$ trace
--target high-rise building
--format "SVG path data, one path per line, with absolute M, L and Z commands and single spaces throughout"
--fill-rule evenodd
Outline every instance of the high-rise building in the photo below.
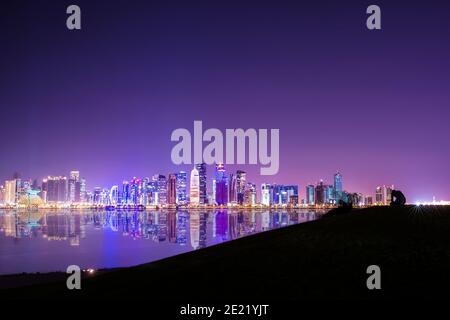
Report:
M 199 174 L 199 190 L 200 204 L 207 204 L 207 181 L 206 164 L 204 163 L 199 163 L 201 164 L 196 164 L 196 169 L 198 170 Z
M 212 203 L 213 205 L 217 205 L 216 196 L 216 180 L 214 179 L 212 179 L 212 188 L 211 197 Z
M 237 184 L 237 201 L 239 205 L 242 205 L 244 202 L 244 198 L 246 183 L 246 172 L 239 170 L 238 170 L 236 174 Z
M 157 177 L 158 176 L 154 176 L 151 181 L 148 182 L 147 189 L 147 193 L 148 203 L 152 204 L 153 205 L 157 205 L 159 200 L 158 196 Z
M 73 203 L 75 202 L 79 202 L 80 201 L 79 188 L 80 187 L 79 180 L 79 171 L 71 171 L 70 173 L 70 177 L 68 181 L 68 186 L 69 198 L 68 200 Z
M 68 198 L 67 183 L 67 178 L 62 176 L 50 176 L 48 177 L 47 178 L 47 202 L 54 202 L 52 203 L 61 202 L 66 202 Z
M 0 185 L 0 204 L 4 204 L 5 203 L 4 200 L 5 191 L 4 187 Z
M 93 193 L 93 203 L 96 204 L 101 204 L 101 197 L 102 191 L 100 187 L 95 187 Z
M 190 204 L 194 205 L 198 205 L 200 202 L 200 189 L 199 191 L 200 186 L 199 173 L 195 165 L 191 172 L 190 177 Z
M 216 189 L 216 201 L 217 205 L 227 205 L 228 203 L 228 186 L 226 172 L 225 167 L 223 163 L 218 163 L 217 165 L 216 163 L 215 177 L 216 183 L 215 181 Z
M 231 174 L 229 175 L 228 186 L 228 202 L 234 204 L 238 203 L 237 202 L 237 178 L 235 174 Z
M 307 185 L 306 188 L 306 204 L 309 205 L 315 205 L 315 189 L 314 185 Z
M 375 200 L 377 205 L 382 205 L 383 203 L 383 191 L 381 186 L 377 186 L 376 188 L 375 195 Z
M 270 184 L 266 184 L 264 183 L 262 184 L 261 185 L 261 204 L 267 206 L 271 206 L 273 203 L 273 188 Z
M 177 203 L 177 192 L 176 194 L 177 189 L 176 178 L 176 174 L 172 174 L 169 174 L 168 178 L 167 187 L 167 198 L 168 204 L 173 205 Z
M 158 175 L 157 180 L 157 186 L 159 203 L 160 205 L 164 205 L 167 204 L 167 183 L 165 175 Z
M 342 185 L 342 176 L 339 172 L 336 172 L 335 176 L 334 174 L 334 201 L 339 204 L 339 200 L 342 200 L 342 190 L 343 192 Z
M 79 191 L 80 202 L 83 202 L 81 203 L 87 202 L 87 196 L 86 183 L 86 179 L 82 178 L 80 180 L 80 188 L 79 186 L 80 193 Z
M 130 183 L 130 188 L 129 186 L 131 204 L 135 205 L 139 205 L 140 204 L 141 184 L 141 180 L 135 177 L 134 176 Z
M 122 204 L 129 204 L 131 203 L 130 190 L 130 186 L 129 182 L 124 180 L 122 184 Z
M 21 195 L 23 194 L 23 185 L 22 180 L 19 176 L 19 178 L 14 178 L 16 183 L 16 188 L 15 199 L 14 203 L 18 203 Z M 15 174 L 16 176 L 16 173 Z
M 256 204 L 256 185 L 248 182 L 244 192 L 244 200 L 243 204 L 251 206 Z
M 325 186 L 322 179 L 316 186 L 315 193 L 315 203 L 320 205 L 321 204 L 325 204 Z
M 118 187 L 117 185 L 113 185 L 110 191 L 109 198 L 109 204 L 113 205 L 117 205 L 119 202 L 119 192 Z
M 5 182 L 4 201 L 4 203 L 7 205 L 15 205 L 16 203 L 16 180 L 8 180 L 6 181 Z
M 276 205 L 281 205 L 282 203 L 282 191 L 283 187 L 282 185 L 274 184 L 271 186 L 272 190 L 271 204 Z
M 369 206 L 370 206 L 374 203 L 373 202 L 372 196 L 366 196 L 364 201 L 364 205 Z
M 177 204 L 182 205 L 188 204 L 187 203 L 187 173 L 183 171 L 180 171 L 176 176 L 176 186 Z
M 336 203 L 335 200 L 336 193 L 333 185 L 326 185 L 325 188 L 325 204 L 329 204 L 332 205 Z M 340 192 L 339 195 L 342 195 L 342 192 Z
M 292 202 L 298 204 L 298 185 L 286 185 L 288 186 L 284 186 L 284 190 L 286 193 L 286 204 L 292 204 Z M 291 197 L 297 198 L 295 199 L 291 201 Z
M 147 177 L 146 177 L 141 180 L 140 193 L 140 198 L 139 203 L 143 205 L 148 205 L 149 203 L 149 198 L 148 189 L 150 181 L 151 180 Z
M 394 190 L 394 185 L 389 186 L 383 185 L 383 204 L 386 205 L 390 205 L 392 198 L 392 190 Z

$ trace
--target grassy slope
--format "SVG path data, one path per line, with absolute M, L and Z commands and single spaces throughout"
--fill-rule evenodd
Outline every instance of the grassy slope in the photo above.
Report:
M 1 291 L 0 295 L 11 297 L 128 297 L 139 296 L 156 300 L 161 299 L 203 301 L 240 298 L 260 300 L 285 299 L 289 300 L 335 298 L 442 297 L 450 286 L 450 208 L 417 208 L 413 207 L 391 208 L 380 208 L 374 207 L 320 220 L 263 233 L 137 267 L 115 270 L 82 281 L 83 290 L 77 292 L 65 289 L 65 282 Z M 382 291 L 369 291 L 366 287 L 366 267 L 372 264 L 380 265 L 382 275 Z

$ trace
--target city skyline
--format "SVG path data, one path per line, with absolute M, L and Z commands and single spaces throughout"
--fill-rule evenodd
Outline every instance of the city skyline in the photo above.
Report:
M 236 2 L 218 3 L 197 2 L 176 4 L 115 1 L 106 6 L 100 2 L 80 0 L 77 4 L 83 9 L 83 29 L 71 32 L 65 27 L 66 4 L 47 2 L 23 5 L 12 3 L 0 11 L 0 22 L 5 35 L 2 55 L 0 128 L 6 136 L 2 141 L 0 182 L 10 178 L 11 173 L 18 170 L 26 177 L 44 177 L 49 174 L 67 175 L 66 171 L 76 168 L 94 185 L 109 186 L 126 177 L 144 177 L 150 172 L 166 172 L 191 171 L 189 166 L 174 166 L 170 160 L 171 144 L 170 135 L 175 128 L 190 128 L 194 120 L 201 120 L 207 128 L 280 128 L 280 171 L 269 180 L 257 174 L 259 166 L 233 167 L 246 171 L 254 183 L 315 183 L 322 178 L 332 176 L 337 169 L 345 173 L 348 189 L 372 194 L 374 186 L 389 183 L 399 187 L 411 201 L 450 198 L 450 151 L 446 147 L 450 128 L 445 121 L 450 117 L 448 84 L 450 80 L 450 46 L 447 40 L 449 28 L 448 18 L 442 13 L 450 10 L 448 2 L 433 0 L 426 6 L 409 2 L 407 11 L 400 3 L 382 2 L 384 29 L 372 32 L 366 29 L 366 5 L 356 2 L 316 4 L 285 2 L 276 6 Z
M 256 184 L 247 179 L 247 172 L 240 170 L 234 171 L 227 171 L 226 166 L 222 163 L 215 165 L 215 173 L 212 178 L 207 176 L 207 165 L 202 163 L 193 166 L 189 175 L 186 171 L 164 174 L 158 173 L 148 177 L 134 177 L 130 179 L 124 179 L 119 183 L 109 186 L 95 186 L 87 187 L 87 181 L 78 170 L 71 170 L 68 178 L 64 176 L 49 176 L 42 179 L 41 183 L 36 179 L 22 178 L 18 173 L 14 173 L 13 179 L 0 184 L 0 203 L 8 204 L 19 203 L 21 197 L 27 194 L 38 195 L 46 203 L 86 203 L 108 205 L 190 205 L 262 205 L 266 206 L 279 205 L 338 205 L 341 200 L 358 205 L 390 204 L 391 198 L 390 193 L 394 189 L 394 185 L 385 184 L 376 186 L 374 192 L 364 193 L 357 190 L 349 190 L 343 187 L 343 175 L 338 170 L 333 176 L 331 184 L 321 179 L 314 184 L 298 184 L 262 183 L 258 188 Z

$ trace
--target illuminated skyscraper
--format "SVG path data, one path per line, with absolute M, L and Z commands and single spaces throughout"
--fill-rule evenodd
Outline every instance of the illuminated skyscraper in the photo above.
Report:
M 246 172 L 239 170 L 238 170 L 236 174 L 237 182 L 237 201 L 239 205 L 242 205 L 244 202 L 244 198 L 246 182 Z
M 372 196 L 366 196 L 364 200 L 364 205 L 369 206 L 370 206 L 374 203 L 373 202 Z
M 129 204 L 131 203 L 130 192 L 130 186 L 128 181 L 123 181 L 122 186 L 122 204 Z
M 228 201 L 228 190 L 227 185 L 228 187 L 227 180 L 226 171 L 223 163 L 219 163 L 217 164 L 216 165 L 216 183 L 215 181 L 216 189 L 216 203 L 219 205 L 227 205 Z
M 325 204 L 325 186 L 322 179 L 316 186 L 315 189 L 315 204 L 316 204 L 320 205 Z
M 315 205 L 315 189 L 314 185 L 307 185 L 306 188 L 306 204 L 309 205 Z
M 342 176 L 338 171 L 334 176 L 334 200 L 337 204 L 342 199 L 343 185 L 342 180 Z
M 231 203 L 236 204 L 237 202 L 237 180 L 236 175 L 232 174 L 229 175 L 228 192 L 228 202 Z
M 392 198 L 392 190 L 394 189 L 394 185 L 389 186 L 383 185 L 383 204 L 386 205 L 390 205 Z
M 109 203 L 112 205 L 117 205 L 119 201 L 118 188 L 118 187 L 116 184 L 114 187 L 113 185 L 110 191 L 109 198 Z
M 200 192 L 199 188 L 200 186 L 199 173 L 195 166 L 191 171 L 190 180 L 190 204 L 194 205 L 198 205 L 200 202 Z
M 101 204 L 101 197 L 102 191 L 100 187 L 95 187 L 93 193 L 93 203 L 99 205 L 97 204 Z
M 80 180 L 80 191 L 79 195 L 80 199 L 80 202 L 85 203 L 83 202 L 87 202 L 87 196 L 86 183 L 86 179 L 82 178 Z
M 4 203 L 8 205 L 12 205 L 16 204 L 16 180 L 9 180 L 5 181 L 4 201 Z
M 381 186 L 377 186 L 376 190 L 375 195 L 376 204 L 378 205 L 382 205 L 383 203 L 383 191 Z
M 334 204 L 335 202 L 335 195 L 337 194 L 334 189 L 333 185 L 326 185 L 325 188 L 325 203 L 328 204 Z M 343 193 L 338 193 L 341 194 Z
M 79 175 L 79 171 L 71 171 L 70 173 L 70 177 L 68 181 L 68 186 L 69 198 L 68 200 L 73 203 L 75 202 L 79 202 L 80 200 L 80 186 Z
M 271 185 L 269 184 L 264 184 L 264 182 L 261 186 L 261 204 L 267 206 L 269 206 L 273 204 L 273 189 Z
M 176 178 L 176 174 L 169 174 L 168 178 L 167 187 L 167 198 L 168 204 L 173 205 L 177 203 L 177 192 L 176 194 L 177 189 Z
M 150 180 L 148 177 L 146 177 L 142 179 L 140 189 L 140 201 L 139 199 L 140 204 L 144 205 L 148 205 L 149 203 L 149 194 L 148 192 Z
M 139 203 L 140 198 L 140 194 L 141 180 L 135 177 L 131 180 L 130 185 L 130 196 L 131 204 L 136 205 L 140 204 Z
M 206 166 L 205 162 L 200 164 L 196 164 L 196 169 L 198 170 L 199 174 L 199 190 L 200 204 L 207 204 L 207 181 Z
M 59 176 L 60 177 L 49 176 L 47 179 L 47 202 L 63 202 L 67 201 L 68 197 L 67 186 L 67 179 L 68 178 Z
M 243 204 L 248 205 L 255 205 L 256 203 L 256 185 L 248 182 L 244 192 L 244 200 Z
M 176 176 L 176 186 L 177 204 L 181 205 L 185 205 L 187 202 L 187 173 L 183 171 L 180 171 Z
M 292 204 L 291 197 L 296 197 L 297 200 L 293 202 L 299 203 L 298 202 L 298 185 L 288 185 L 283 187 L 286 192 L 286 204 Z
M 159 200 L 158 197 L 158 189 L 157 184 L 158 184 L 157 180 L 158 176 L 156 175 L 154 176 L 153 176 L 151 181 L 148 182 L 147 188 L 147 192 L 148 202 L 153 205 L 157 205 Z
M 216 196 L 216 180 L 214 179 L 212 179 L 212 195 L 211 193 L 212 203 L 213 205 L 217 205 Z
M 158 175 L 157 178 L 157 186 L 159 203 L 160 205 L 164 205 L 167 204 L 167 184 L 166 177 L 163 175 Z

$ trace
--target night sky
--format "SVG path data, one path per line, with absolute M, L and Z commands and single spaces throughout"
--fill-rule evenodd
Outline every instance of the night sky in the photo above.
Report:
M 0 8 L 0 124 L 1 133 L 0 181 L 10 178 L 16 170 L 25 178 L 42 178 L 48 175 L 68 175 L 70 170 L 78 169 L 87 180 L 88 189 L 98 186 L 109 187 L 125 179 L 191 169 L 172 165 L 170 134 L 176 128 L 192 129 L 194 120 L 202 120 L 205 128 L 280 128 L 280 170 L 277 176 L 259 176 L 259 166 L 240 166 L 248 172 L 248 180 L 256 183 L 271 182 L 300 185 L 302 198 L 305 185 L 323 179 L 330 184 L 337 169 L 344 175 L 344 190 L 373 194 L 378 184 L 393 184 L 406 194 L 408 201 L 439 199 L 450 199 L 449 141 L 450 131 L 450 3 L 446 1 L 198 1 L 54 1 L 2 1 Z M 80 5 L 82 12 L 82 31 L 69 31 L 66 27 L 66 7 L 71 4 Z M 366 27 L 366 7 L 377 3 L 382 9 L 382 31 L 369 31 Z

